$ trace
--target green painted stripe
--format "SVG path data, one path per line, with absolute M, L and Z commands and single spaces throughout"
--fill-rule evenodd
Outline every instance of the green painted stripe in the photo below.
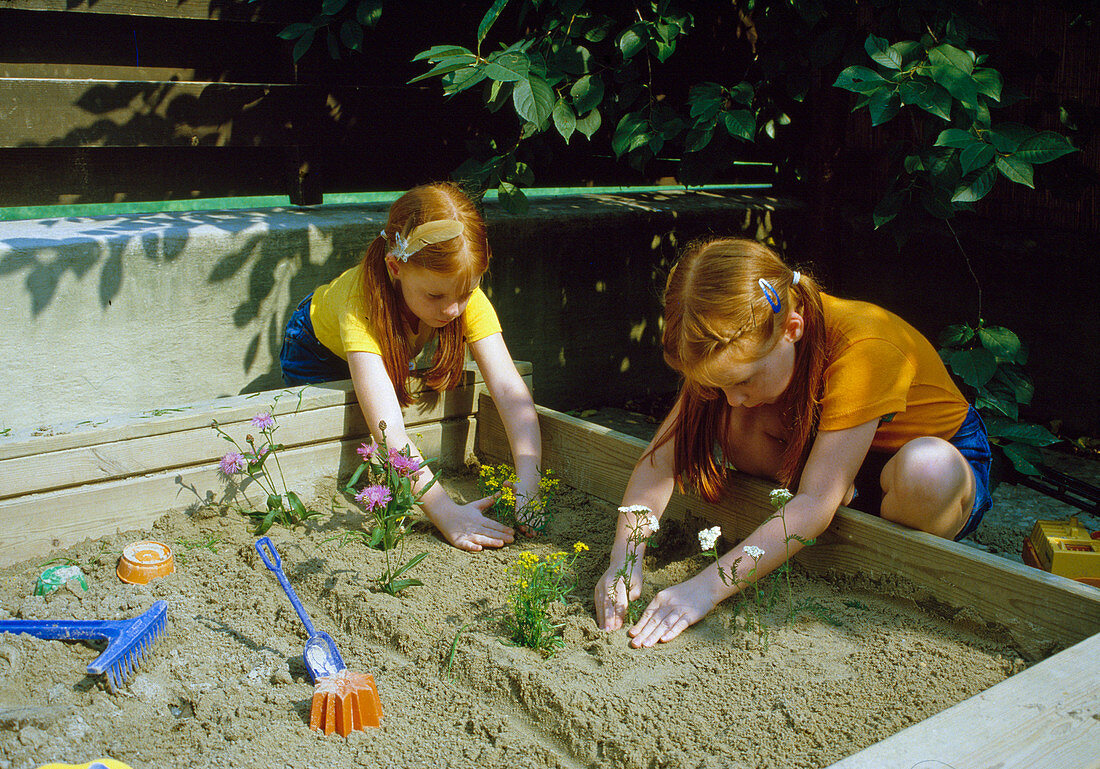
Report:
M 255 196 L 251 197 L 218 198 L 166 201 L 117 202 L 112 203 L 32 206 L 0 208 L 0 221 L 129 215 L 151 213 L 291 207 L 288 196 Z M 770 183 L 708 185 L 688 188 L 680 186 L 618 186 L 539 188 L 523 190 L 527 197 L 534 199 L 546 197 L 592 194 L 619 194 L 682 191 L 757 191 L 771 189 Z M 387 204 L 397 199 L 403 191 L 381 191 L 377 192 L 325 194 L 322 205 Z M 491 190 L 484 195 L 486 200 L 495 200 L 498 192 Z

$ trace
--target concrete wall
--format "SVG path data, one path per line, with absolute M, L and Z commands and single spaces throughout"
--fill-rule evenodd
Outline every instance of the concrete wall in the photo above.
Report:
M 159 413 L 186 403 L 279 386 L 277 356 L 285 320 L 300 298 L 354 263 L 384 222 L 385 206 L 331 206 L 306 209 L 269 209 L 0 222 L 0 424 L 0 434 L 22 433 L 124 413 Z M 710 231 L 765 236 L 773 230 L 775 212 L 792 208 L 773 200 L 698 193 L 595 195 L 535 201 L 526 216 L 508 215 L 490 202 L 485 208 L 495 257 L 485 284 L 500 315 L 512 357 L 533 362 L 535 399 L 550 408 L 565 409 L 671 390 L 674 380 L 658 354 L 659 294 L 667 267 L 684 241 Z

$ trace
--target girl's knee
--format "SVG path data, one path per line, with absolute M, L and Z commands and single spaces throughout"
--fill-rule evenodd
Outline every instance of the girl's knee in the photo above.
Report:
M 954 446 L 947 441 L 933 437 L 924 437 L 909 441 L 884 467 L 881 478 L 884 494 L 909 492 L 925 496 L 929 494 L 950 496 L 965 488 L 970 480 L 969 469 L 966 461 Z
M 883 496 L 881 510 L 883 518 L 943 536 L 947 536 L 958 529 L 968 513 L 973 496 L 973 477 L 966 460 L 949 442 L 932 436 L 909 441 L 884 468 L 881 477 Z

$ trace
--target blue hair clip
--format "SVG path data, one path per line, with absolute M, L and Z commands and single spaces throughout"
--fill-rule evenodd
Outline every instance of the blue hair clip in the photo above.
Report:
M 766 279 L 760 278 L 758 283 L 774 313 L 778 313 L 781 308 L 780 301 L 776 291 Z

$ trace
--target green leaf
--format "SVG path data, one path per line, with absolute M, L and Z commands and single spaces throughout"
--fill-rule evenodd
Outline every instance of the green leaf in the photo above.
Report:
M 1019 404 L 1015 401 L 981 389 L 975 396 L 975 407 L 981 411 L 989 411 L 991 410 L 1003 415 L 1013 422 L 1019 419 Z
M 418 565 L 427 557 L 428 552 L 424 551 L 415 556 L 406 563 L 395 570 L 393 574 L 395 578 L 410 570 Z
M 965 130 L 950 128 L 941 132 L 935 141 L 934 146 L 943 146 L 959 148 L 965 147 L 977 141 L 973 134 Z
M 1021 142 L 1015 153 L 1017 159 L 1034 164 L 1040 164 L 1049 162 L 1070 153 L 1078 151 L 1066 138 L 1052 131 L 1043 131 Z
M 689 130 L 685 138 L 684 145 L 685 152 L 690 153 L 698 152 L 702 150 L 708 145 L 712 138 L 714 131 L 713 127 L 709 127 L 704 129 L 694 128 Z
M 552 114 L 554 124 L 559 133 L 567 143 L 575 130 L 577 121 L 574 111 L 564 99 L 559 99 L 555 105 Z
M 964 176 L 968 174 L 975 169 L 983 167 L 992 162 L 996 153 L 992 146 L 983 142 L 976 141 L 962 149 L 959 155 L 960 165 Z
M 578 117 L 576 126 L 578 131 L 590 139 L 600 127 L 602 123 L 601 112 L 597 109 L 593 109 L 582 117 Z
M 364 27 L 374 28 L 379 21 L 382 13 L 383 0 L 360 0 L 356 12 L 356 20 Z
M 871 33 L 866 40 L 864 46 L 867 53 L 871 59 L 881 66 L 888 69 L 897 70 L 901 69 L 902 58 L 899 52 L 891 48 L 886 39 L 877 37 Z
M 730 136 L 751 142 L 755 139 L 756 123 L 754 114 L 747 110 L 736 110 L 722 112 L 724 125 Z
M 586 47 L 578 45 L 562 45 L 555 53 L 552 60 L 555 67 L 563 72 L 574 75 L 580 75 L 588 72 L 591 54 Z
M 955 69 L 968 76 L 974 71 L 974 58 L 971 52 L 962 50 L 949 44 L 942 44 L 928 51 L 929 58 L 933 65 L 948 67 Z
M 988 68 L 981 68 L 973 72 L 973 78 L 976 84 L 978 92 L 989 97 L 995 101 L 999 102 L 1003 85 L 1000 73 L 996 70 Z
M 1025 405 L 1030 403 L 1034 394 L 1034 386 L 1030 379 L 1020 371 L 1014 368 L 1003 366 L 999 369 L 995 378 L 1012 396 L 1018 404 Z
M 949 358 L 951 369 L 968 385 L 975 388 L 983 387 L 993 376 L 997 368 L 997 362 L 995 356 L 983 347 L 969 350 L 962 350 L 952 353 Z
M 476 60 L 471 51 L 463 47 L 455 45 L 435 45 L 425 51 L 420 52 L 410 60 L 414 62 L 424 60 L 434 60 L 436 61 L 455 56 L 464 55 L 470 56 Z
M 466 53 L 446 57 L 439 60 L 432 69 L 411 79 L 408 84 L 417 82 L 435 76 L 445 75 L 466 68 L 470 68 L 472 73 L 479 73 L 483 79 L 485 74 L 480 67 L 475 67 L 478 58 L 470 53 Z
M 597 75 L 585 75 L 577 80 L 570 88 L 570 94 L 573 100 L 574 111 L 579 115 L 587 113 L 599 105 L 603 99 L 605 88 L 602 76 Z
M 883 87 L 893 87 L 891 83 L 880 75 L 867 67 L 855 65 L 846 68 L 839 74 L 833 86 L 857 93 L 869 93 Z
M 419 586 L 423 585 L 423 582 L 417 579 L 401 579 L 391 581 L 384 586 L 387 592 L 394 595 L 411 586 Z
M 1010 443 L 1001 446 L 1002 451 L 1009 458 L 1016 470 L 1027 475 L 1041 475 L 1038 465 L 1043 464 L 1043 457 L 1037 448 L 1024 444 Z
M 512 213 L 521 214 L 526 212 L 529 207 L 529 201 L 524 193 L 519 188 L 512 184 L 507 182 L 501 182 L 497 189 L 499 201 L 506 210 Z
M 544 78 L 535 75 L 531 75 L 525 79 L 518 81 L 514 87 L 513 94 L 513 104 L 516 111 L 519 116 L 539 127 L 543 126 L 552 113 L 556 98 L 554 91 Z
M 914 78 L 902 83 L 897 90 L 903 104 L 916 106 L 944 120 L 950 120 L 951 95 L 941 86 L 926 78 Z
M 996 168 L 1007 178 L 1012 181 L 1034 189 L 1032 164 L 1010 156 L 997 156 L 995 163 Z
M 304 23 L 291 23 L 276 34 L 279 38 L 290 40 L 299 38 L 307 33 L 313 33 L 315 29 L 312 24 Z
M 321 13 L 325 15 L 334 16 L 340 12 L 347 4 L 348 0 L 323 0 L 321 8 Z
M 623 31 L 618 40 L 618 47 L 623 56 L 624 60 L 628 60 L 644 49 L 645 45 L 645 40 L 641 34 L 644 27 L 639 24 L 635 24 Z
M 894 219 L 900 211 L 904 202 L 908 199 L 908 195 L 903 190 L 893 190 L 880 200 L 873 211 L 873 222 L 876 229 Z
M 651 128 L 648 120 L 642 111 L 625 113 L 616 127 L 612 140 L 612 148 L 618 158 L 635 149 L 648 143 L 650 138 Z
M 291 510 L 295 512 L 298 516 L 303 517 L 307 514 L 307 510 L 297 494 L 292 491 L 288 491 L 286 495 Z
M 474 66 L 461 69 L 444 75 L 442 81 L 445 95 L 452 95 L 471 88 L 479 83 L 487 77 L 483 67 Z
M 972 177 L 964 177 L 961 184 L 955 189 L 950 199 L 952 203 L 971 203 L 979 201 L 986 196 L 993 187 L 996 181 L 997 175 L 995 167 L 990 165 Z
M 1002 360 L 1014 361 L 1021 348 L 1021 343 L 1017 335 L 1009 329 L 999 326 L 983 327 L 978 328 L 978 336 L 983 346 Z
M 990 437 L 1002 438 L 1016 442 L 1038 447 L 1047 446 L 1060 442 L 1059 438 L 1040 425 L 1025 423 L 1006 422 L 995 429 L 991 427 L 989 433 Z
M 477 33 L 477 38 L 479 45 L 484 39 L 504 8 L 507 4 L 508 0 L 496 0 L 483 17 L 479 25 Z
M 300 36 L 293 48 L 292 53 L 292 57 L 295 62 L 300 60 L 310 48 L 314 40 L 315 32 L 311 30 Z
M 959 347 L 968 343 L 975 337 L 975 330 L 966 324 L 956 324 L 948 327 L 942 332 L 939 338 L 940 345 L 944 347 Z
M 873 92 L 869 100 L 868 107 L 872 122 L 872 126 L 878 126 L 892 119 L 900 111 L 900 99 L 896 91 L 884 89 Z
M 485 75 L 495 81 L 504 82 L 515 82 L 528 77 L 531 64 L 530 59 L 525 53 L 513 51 L 505 51 L 492 55 L 484 67 Z
M 341 41 L 348 49 L 357 51 L 361 49 L 364 36 L 362 27 L 356 22 L 350 19 L 343 22 L 340 29 L 340 37 Z
M 986 132 L 986 137 L 999 153 L 1011 154 L 1017 151 L 1023 142 L 1035 136 L 1036 132 L 1028 126 L 1015 123 L 1006 123 Z

